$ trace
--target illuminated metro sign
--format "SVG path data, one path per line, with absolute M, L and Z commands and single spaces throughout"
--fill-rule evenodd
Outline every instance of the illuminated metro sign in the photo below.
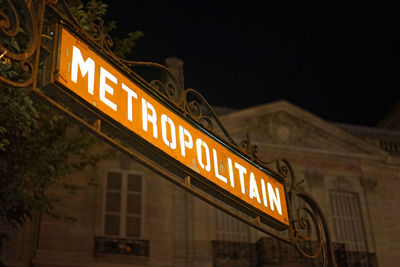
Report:
M 62 26 L 59 40 L 56 83 L 71 91 L 85 101 L 87 105 L 100 111 L 146 141 L 148 145 L 153 146 L 181 164 L 193 171 L 225 192 L 230 194 L 254 208 L 270 219 L 278 223 L 280 229 L 288 228 L 289 222 L 285 191 L 283 182 L 249 160 L 245 158 L 222 142 L 214 138 L 200 127 L 184 118 L 184 116 L 169 108 L 160 101 L 140 87 L 124 74 L 119 71 L 87 45 Z

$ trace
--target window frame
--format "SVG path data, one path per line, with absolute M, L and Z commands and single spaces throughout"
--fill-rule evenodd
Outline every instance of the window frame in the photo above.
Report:
M 366 227 L 364 220 L 363 212 L 361 204 L 361 200 L 359 194 L 356 192 L 341 190 L 329 190 L 329 197 L 330 209 L 333 231 L 335 239 L 335 242 L 343 243 L 346 247 L 346 250 L 353 251 L 363 252 L 367 252 L 368 250 Z M 334 203 L 334 197 L 337 202 L 337 196 L 344 197 L 349 197 L 353 199 L 347 202 L 349 203 L 354 200 L 353 206 L 345 208 L 351 210 L 358 209 L 358 215 L 351 214 L 351 216 L 345 215 L 336 214 L 334 210 L 340 208 L 338 207 L 346 204 L 342 203 L 338 205 Z M 358 230 L 360 233 L 353 233 L 356 238 L 352 239 L 353 238 L 347 235 L 351 230 L 355 231 Z M 340 228 L 341 236 L 345 232 L 345 239 L 339 239 L 338 227 Z M 362 238 L 361 239 L 357 238 L 357 235 Z M 357 224 L 360 226 L 356 229 Z
M 101 231 L 103 236 L 108 237 L 120 238 L 135 239 L 139 239 L 143 237 L 144 223 L 143 224 L 144 216 L 144 200 L 145 184 L 144 173 L 139 171 L 134 170 L 118 169 L 109 169 L 105 171 L 105 177 L 103 183 L 102 215 L 102 226 Z M 109 190 L 107 185 L 108 181 L 109 173 L 113 173 L 113 172 L 121 174 L 121 189 L 119 192 L 121 193 L 119 217 L 119 234 L 117 235 L 107 234 L 105 229 L 106 225 L 106 215 L 111 212 L 106 210 L 107 206 L 107 192 L 112 191 L 114 189 Z M 140 214 L 129 214 L 127 209 L 128 207 L 128 194 L 140 195 L 141 204 L 140 207 Z M 127 235 L 127 220 L 128 216 L 140 218 L 139 235 L 134 237 Z M 141 191 L 131 191 L 131 193 L 128 190 L 128 175 L 136 175 L 141 177 Z

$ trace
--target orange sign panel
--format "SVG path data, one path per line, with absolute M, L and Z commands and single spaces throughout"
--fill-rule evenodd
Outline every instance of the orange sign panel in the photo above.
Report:
M 64 28 L 62 28 L 59 55 L 57 81 L 83 99 L 90 105 L 101 111 L 171 157 L 200 174 L 201 176 L 265 214 L 270 216 L 284 225 L 289 225 L 288 214 L 284 186 L 256 165 L 237 154 L 229 148 L 166 107 L 134 83 L 96 53 L 88 46 Z

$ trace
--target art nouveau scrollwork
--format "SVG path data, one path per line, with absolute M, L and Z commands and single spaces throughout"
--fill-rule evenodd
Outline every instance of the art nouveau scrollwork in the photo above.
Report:
M 324 266 L 333 265 L 331 266 L 336 266 L 333 250 L 331 243 L 331 239 L 328 227 L 321 210 L 317 203 L 310 194 L 306 193 L 301 187 L 302 181 L 297 181 L 295 175 L 289 162 L 285 160 L 277 160 L 275 162 L 277 171 L 291 184 L 287 187 L 288 203 L 291 221 L 291 225 L 289 231 L 289 237 L 288 241 L 293 244 L 300 254 L 306 258 L 313 259 L 320 258 Z
M 20 88 L 31 86 L 35 81 L 35 75 L 37 68 L 36 58 L 40 44 L 40 38 L 39 29 L 41 25 L 43 6 L 40 1 L 6 0 L 0 2 L 0 54 L 2 55 L 0 68 L 1 68 L 0 82 L 8 86 Z
M 207 130 L 215 134 L 218 126 L 220 132 L 222 132 L 223 136 L 230 144 L 239 149 L 241 148 L 233 139 L 220 121 L 215 111 L 202 95 L 197 91 L 191 88 L 185 89 L 183 83 L 167 68 L 163 65 L 151 62 L 143 62 L 122 60 L 126 65 L 133 69 L 139 66 L 152 68 L 161 70 L 166 74 L 167 78 L 163 79 L 152 79 L 150 82 L 151 87 L 157 92 L 159 93 L 171 103 L 188 117 L 201 125 Z
M 45 50 L 49 50 L 45 44 L 47 39 L 51 40 L 52 36 L 42 31 L 43 25 L 43 12 L 46 7 L 53 12 L 52 16 L 74 28 L 75 31 L 84 36 L 100 49 L 105 54 L 119 65 L 124 67 L 127 72 L 133 72 L 137 66 L 142 66 L 161 70 L 166 73 L 169 78 L 165 81 L 154 79 L 148 81 L 138 77 L 144 83 L 164 98 L 171 104 L 181 111 L 189 118 L 200 124 L 207 130 L 216 134 L 216 127 L 224 136 L 226 141 L 230 144 L 244 152 L 235 142 L 228 132 L 223 126 L 214 110 L 199 92 L 190 88 L 185 90 L 183 86 L 169 69 L 160 64 L 149 62 L 128 61 L 118 57 L 111 51 L 113 43 L 109 35 L 106 33 L 102 21 L 95 25 L 90 25 L 89 32 L 83 29 L 64 0 L 32 1 L 25 1 L 21 0 L 15 1 L 6 0 L 1 6 L 0 15 L 0 23 L 1 33 L 4 37 L 0 45 L 0 52 L 2 65 L 9 65 L 8 68 L 16 69 L 20 75 L 16 77 L 7 77 L 7 75 L 0 75 L 0 82 L 9 86 L 16 87 L 28 87 L 35 84 L 38 67 L 37 56 L 41 47 Z M 19 44 L 24 43 L 20 50 L 12 47 L 17 43 Z
M 75 31 L 84 36 L 100 50 L 119 65 L 124 67 L 127 72 L 133 73 L 138 66 L 143 67 L 161 70 L 169 78 L 165 80 L 156 79 L 146 80 L 137 75 L 135 76 L 145 84 L 190 118 L 201 125 L 207 130 L 216 134 L 217 127 L 229 143 L 237 148 L 240 148 L 226 130 L 223 126 L 214 110 L 199 92 L 190 88 L 185 90 L 183 83 L 179 81 L 169 69 L 159 63 L 147 62 L 129 61 L 118 57 L 112 51 L 113 41 L 104 28 L 103 22 L 90 25 L 87 31 L 83 29 L 64 0 L 38 1 L 22 1 L 24 0 L 12 1 L 8 0 L 3 3 L 0 13 L 0 22 L 1 34 L 5 37 L 0 44 L 0 55 L 3 54 L 2 58 L 2 62 L 11 62 L 12 68 L 18 68 L 18 73 L 21 73 L 21 77 L 10 78 L 0 74 L 0 81 L 5 84 L 15 87 L 27 87 L 33 84 L 36 78 L 37 68 L 35 55 L 37 55 L 41 46 L 46 50 L 46 46 L 42 44 L 42 39 L 52 39 L 50 35 L 42 31 L 43 23 L 42 13 L 45 7 L 53 12 L 52 16 L 74 28 Z M 26 44 L 17 52 L 16 49 L 11 46 L 17 42 Z
M 292 196 L 304 202 L 303 206 L 299 206 L 295 208 L 295 213 L 293 217 L 293 228 L 294 234 L 293 238 L 294 244 L 298 251 L 305 257 L 310 259 L 314 259 L 321 256 L 324 263 L 330 262 L 334 262 L 334 257 L 328 230 L 320 209 L 319 208 L 316 203 L 310 195 L 300 190 L 292 191 Z M 313 239 L 313 231 L 315 236 Z
M 273 235 L 280 240 L 293 245 L 300 254 L 307 259 L 321 261 L 323 266 L 336 266 L 335 258 L 332 247 L 330 234 L 325 219 L 321 210 L 317 203 L 312 196 L 303 190 L 301 186 L 304 181 L 297 181 L 297 180 L 290 163 L 284 159 L 279 159 L 269 162 L 263 162 L 257 158 L 258 162 L 278 174 L 285 182 L 287 194 L 289 217 L 291 221 L 287 237 L 278 235 Z
M 287 197 L 290 223 L 287 237 L 279 236 L 268 230 L 262 230 L 266 233 L 296 247 L 300 254 L 307 258 L 313 259 L 321 257 L 325 266 L 329 262 L 336 267 L 329 232 L 321 210 L 314 199 L 301 188 L 301 182 L 297 182 L 291 166 L 287 160 L 280 159 L 269 162 L 263 162 L 257 155 L 257 147 L 252 144 L 249 137 L 239 145 L 234 140 L 228 131 L 224 128 L 215 111 L 202 95 L 197 91 L 191 88 L 185 89 L 183 82 L 178 80 L 172 72 L 164 66 L 153 62 L 146 62 L 130 61 L 119 58 L 112 52 L 113 41 L 105 32 L 102 22 L 89 28 L 90 34 L 81 27 L 64 0 L 51 0 L 46 1 L 34 0 L 0 0 L 0 84 L 7 86 L 21 88 L 35 86 L 39 63 L 39 52 L 49 50 L 44 40 L 51 40 L 53 36 L 43 30 L 43 17 L 44 11 L 50 10 L 53 16 L 87 38 L 88 42 L 96 46 L 98 51 L 102 51 L 106 56 L 147 88 L 154 95 L 162 99 L 173 109 L 178 110 L 182 114 L 216 136 L 218 131 L 227 144 L 234 148 L 249 159 L 275 173 L 286 182 Z M 147 80 L 135 73 L 136 67 L 142 67 L 161 70 L 166 75 L 166 79 L 155 78 Z M 19 74 L 14 76 L 10 75 L 14 71 Z

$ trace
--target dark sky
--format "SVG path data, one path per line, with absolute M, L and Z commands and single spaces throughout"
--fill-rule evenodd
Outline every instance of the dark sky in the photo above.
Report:
M 351 1 L 320 1 L 312 3 L 308 1 L 184 1 L 128 1 L 115 1 L 108 0 L 109 8 L 109 19 L 117 20 L 118 34 L 123 35 L 131 31 L 140 30 L 144 32 L 144 36 L 138 41 L 131 59 L 136 60 L 163 63 L 166 57 L 174 56 L 184 60 L 185 88 L 191 87 L 202 93 L 210 104 L 238 108 L 244 108 L 269 102 L 284 99 L 328 121 L 374 126 L 395 104 L 400 98 L 398 51 L 399 44 L 398 40 L 399 32 L 395 25 L 397 15 L 394 6 L 388 6 L 380 2 L 350 4 Z

